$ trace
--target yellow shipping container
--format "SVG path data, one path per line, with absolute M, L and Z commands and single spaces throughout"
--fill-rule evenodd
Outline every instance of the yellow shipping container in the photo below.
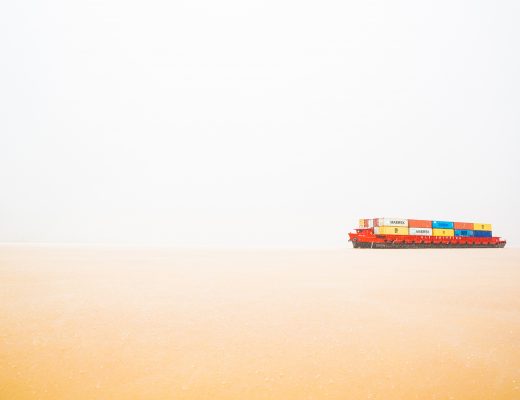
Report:
M 364 219 L 359 219 L 359 227 L 362 228 L 364 227 Z
M 433 236 L 454 236 L 454 230 L 452 229 L 433 229 Z
M 381 227 L 375 227 L 374 229 L 374 233 L 377 234 L 388 234 L 393 235 L 391 234 L 398 235 L 408 235 L 410 230 L 406 227 L 388 226 L 383 226 Z
M 473 225 L 473 229 L 475 230 L 479 230 L 492 231 L 492 224 L 486 224 L 478 223 L 474 223 Z

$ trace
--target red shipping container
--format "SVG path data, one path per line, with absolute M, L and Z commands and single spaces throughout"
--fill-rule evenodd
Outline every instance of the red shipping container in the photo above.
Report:
M 432 228 L 432 221 L 430 220 L 416 220 L 410 219 L 409 218 L 408 223 L 409 228 Z
M 454 229 L 465 230 L 473 230 L 473 223 L 458 222 L 454 222 Z

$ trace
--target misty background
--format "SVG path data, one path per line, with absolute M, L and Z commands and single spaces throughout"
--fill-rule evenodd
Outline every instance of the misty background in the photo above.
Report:
M 87 242 L 161 244 L 183 247 L 345 247 L 346 233 L 356 226 L 358 218 L 387 217 L 438 219 L 493 223 L 494 233 L 520 245 L 520 137 L 520 3 L 511 1 L 371 1 L 363 2 L 229 1 L 158 1 L 138 2 L 112 1 L 35 1 L 3 2 L 0 11 L 0 242 Z

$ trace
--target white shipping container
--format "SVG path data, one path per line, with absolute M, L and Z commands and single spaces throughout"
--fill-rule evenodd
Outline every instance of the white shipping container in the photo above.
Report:
M 368 219 L 368 228 L 372 228 L 374 227 L 373 220 L 374 219 Z
M 379 218 L 378 221 L 378 226 L 393 226 L 408 227 L 408 221 L 407 219 L 389 218 Z
M 432 229 L 430 228 L 409 228 L 409 234 L 412 235 L 417 235 L 432 236 Z

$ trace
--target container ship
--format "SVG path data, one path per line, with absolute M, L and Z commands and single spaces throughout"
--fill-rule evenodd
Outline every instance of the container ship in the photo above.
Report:
M 507 240 L 492 235 L 492 224 L 444 221 L 391 218 L 359 219 L 359 227 L 355 229 L 356 233 L 349 233 L 349 241 L 352 242 L 354 248 L 504 248 Z

